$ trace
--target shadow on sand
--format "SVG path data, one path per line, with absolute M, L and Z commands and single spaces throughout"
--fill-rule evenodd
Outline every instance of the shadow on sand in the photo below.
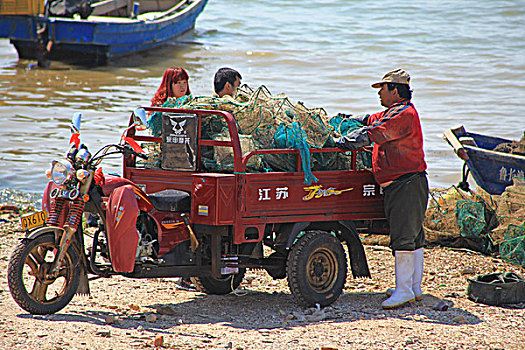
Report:
M 482 322 L 478 317 L 460 308 L 454 307 L 453 301 L 447 301 L 448 309 L 443 311 L 434 310 L 434 306 L 440 302 L 440 298 L 425 294 L 423 300 L 414 302 L 394 310 L 382 310 L 381 303 L 385 297 L 383 293 L 353 293 L 343 294 L 333 305 L 321 309 L 323 316 L 319 320 L 309 321 L 300 315 L 311 315 L 316 308 L 302 308 L 297 305 L 291 294 L 279 292 L 273 293 L 247 290 L 238 295 L 207 295 L 195 292 L 192 300 L 177 303 L 161 304 L 151 304 L 143 307 L 138 311 L 129 310 L 107 311 L 90 310 L 41 316 L 37 315 L 19 314 L 20 318 L 32 318 L 54 322 L 58 321 L 81 322 L 115 327 L 123 329 L 136 329 L 140 327 L 146 331 L 158 333 L 169 332 L 170 328 L 183 324 L 220 324 L 244 330 L 286 329 L 319 323 L 346 323 L 364 320 L 376 320 L 395 319 L 445 325 L 470 325 Z M 108 324 L 107 318 L 117 318 L 116 322 Z

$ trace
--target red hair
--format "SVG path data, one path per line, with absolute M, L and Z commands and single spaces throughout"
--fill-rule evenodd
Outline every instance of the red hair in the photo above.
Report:
M 189 80 L 189 77 L 187 73 L 183 68 L 179 67 L 169 67 L 164 73 L 162 81 L 153 98 L 152 99 L 152 106 L 160 106 L 166 101 L 168 97 L 174 97 L 175 95 L 172 88 L 172 84 L 180 80 Z M 189 84 L 185 95 L 191 95 Z

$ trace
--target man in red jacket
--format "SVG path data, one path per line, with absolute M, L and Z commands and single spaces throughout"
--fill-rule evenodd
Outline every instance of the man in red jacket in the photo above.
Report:
M 422 299 L 421 283 L 423 274 L 423 249 L 425 238 L 422 224 L 427 206 L 429 192 L 423 148 L 423 137 L 418 113 L 411 102 L 410 77 L 408 73 L 400 68 L 386 74 L 380 82 L 374 83 L 372 87 L 380 89 L 378 93 L 382 104 L 387 110 L 370 115 L 351 117 L 361 122 L 364 126 L 336 140 L 336 145 L 344 149 L 353 150 L 373 143 L 372 168 L 375 179 L 383 189 L 385 213 L 389 223 L 390 235 L 390 246 L 395 256 L 396 288 L 387 290 L 388 299 L 382 303 L 382 307 L 388 309 L 397 307 L 413 301 Z

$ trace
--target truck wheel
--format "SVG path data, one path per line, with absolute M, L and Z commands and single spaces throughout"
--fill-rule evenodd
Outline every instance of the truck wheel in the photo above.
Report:
M 57 249 L 53 233 L 46 233 L 34 239 L 21 241 L 13 252 L 8 265 L 8 283 L 12 297 L 21 308 L 33 314 L 50 314 L 55 313 L 65 307 L 72 299 L 78 288 L 81 273 L 79 259 L 71 246 L 65 255 L 57 277 L 49 278 L 47 273 L 53 262 Z
M 245 269 L 239 269 L 238 274 L 228 275 L 218 279 L 213 277 L 191 277 L 190 279 L 195 286 L 198 291 L 208 294 L 222 295 L 227 294 L 231 292 L 237 288 L 241 283 L 244 277 Z
M 335 236 L 328 232 L 322 231 L 309 231 L 297 240 L 297 242 L 293 245 L 288 257 L 287 270 L 287 275 L 289 287 L 293 295 L 299 304 L 306 306 L 314 306 L 318 304 L 325 306 L 332 304 L 341 294 L 346 281 L 347 271 L 347 261 L 345 252 L 340 242 Z

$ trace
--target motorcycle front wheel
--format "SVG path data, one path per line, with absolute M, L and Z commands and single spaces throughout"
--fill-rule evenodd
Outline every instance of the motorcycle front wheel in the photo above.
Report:
M 11 256 L 8 266 L 8 283 L 12 297 L 21 308 L 32 314 L 50 314 L 55 313 L 63 308 L 70 302 L 77 290 L 80 278 L 80 268 L 79 259 L 71 245 L 65 254 L 57 276 L 53 278 L 48 277 L 48 272 L 58 251 L 54 237 L 54 233 L 50 232 L 41 235 L 33 239 L 21 241 L 16 247 Z

